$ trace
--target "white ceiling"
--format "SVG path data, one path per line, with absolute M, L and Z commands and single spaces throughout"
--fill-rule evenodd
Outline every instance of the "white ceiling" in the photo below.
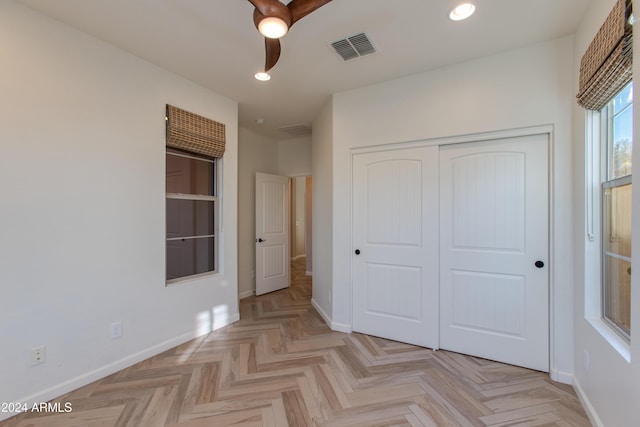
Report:
M 278 139 L 291 138 L 288 134 L 278 131 L 279 127 L 301 124 L 309 125 L 330 94 L 408 75 L 572 34 L 591 0 L 475 0 L 477 11 L 468 21 L 451 22 L 447 14 L 460 0 L 334 0 L 298 22 L 282 40 L 282 56 L 271 72 L 272 78 L 270 82 L 258 82 L 252 76 L 264 67 L 264 41 L 255 28 L 252 19 L 253 6 L 246 0 L 21 0 L 24 4 L 239 102 L 239 125 Z M 376 53 L 345 63 L 328 46 L 332 42 L 365 31 L 377 49 Z M 259 126 L 254 121 L 263 117 L 265 125 Z

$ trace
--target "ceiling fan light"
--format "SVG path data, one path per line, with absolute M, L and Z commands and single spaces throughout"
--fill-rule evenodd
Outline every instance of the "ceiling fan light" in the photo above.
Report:
M 254 75 L 254 76 L 257 80 L 262 81 L 267 81 L 271 79 L 271 77 L 268 73 L 264 72 L 259 72 Z
M 463 3 L 454 8 L 449 15 L 449 18 L 454 21 L 458 21 L 466 19 L 472 15 L 475 11 L 475 6 L 471 3 Z
M 288 27 L 285 21 L 279 18 L 275 17 L 266 17 L 259 22 L 258 27 L 259 32 L 266 37 L 269 38 L 277 39 L 285 35 L 288 31 Z

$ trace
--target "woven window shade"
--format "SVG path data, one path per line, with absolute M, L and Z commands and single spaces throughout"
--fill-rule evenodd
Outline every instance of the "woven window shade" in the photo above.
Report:
M 178 108 L 167 104 L 166 109 L 166 146 L 206 156 L 220 158 L 223 156 L 225 149 L 225 125 L 212 120 Z
M 599 110 L 632 79 L 632 26 L 629 22 L 632 10 L 632 0 L 618 0 L 613 9 L 591 43 L 581 60 L 578 99 L 578 104 L 587 109 Z

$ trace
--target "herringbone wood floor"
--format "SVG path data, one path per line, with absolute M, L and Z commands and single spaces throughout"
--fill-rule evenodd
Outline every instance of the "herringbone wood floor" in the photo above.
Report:
M 59 398 L 57 402 L 71 402 L 74 411 L 66 414 L 24 413 L 0 424 L 7 427 L 43 426 L 52 427 L 91 426 L 173 426 L 177 427 L 224 426 L 301 426 L 590 426 L 572 387 L 552 382 L 547 374 L 444 351 L 431 350 L 355 333 L 345 334 L 331 331 L 310 304 L 310 279 L 304 275 L 304 260 L 294 263 L 291 288 L 270 294 L 241 300 L 241 321 L 170 350 Z

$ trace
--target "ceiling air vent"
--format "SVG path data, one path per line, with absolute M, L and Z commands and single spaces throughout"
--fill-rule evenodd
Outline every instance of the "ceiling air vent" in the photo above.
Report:
M 356 35 L 340 40 L 331 43 L 331 45 L 337 54 L 345 61 L 357 58 L 369 54 L 373 53 L 376 51 L 369 38 L 364 32 Z
M 312 129 L 308 126 L 303 124 L 299 124 L 295 125 L 287 126 L 279 128 L 279 130 L 293 136 L 298 136 L 311 134 L 312 133 Z

